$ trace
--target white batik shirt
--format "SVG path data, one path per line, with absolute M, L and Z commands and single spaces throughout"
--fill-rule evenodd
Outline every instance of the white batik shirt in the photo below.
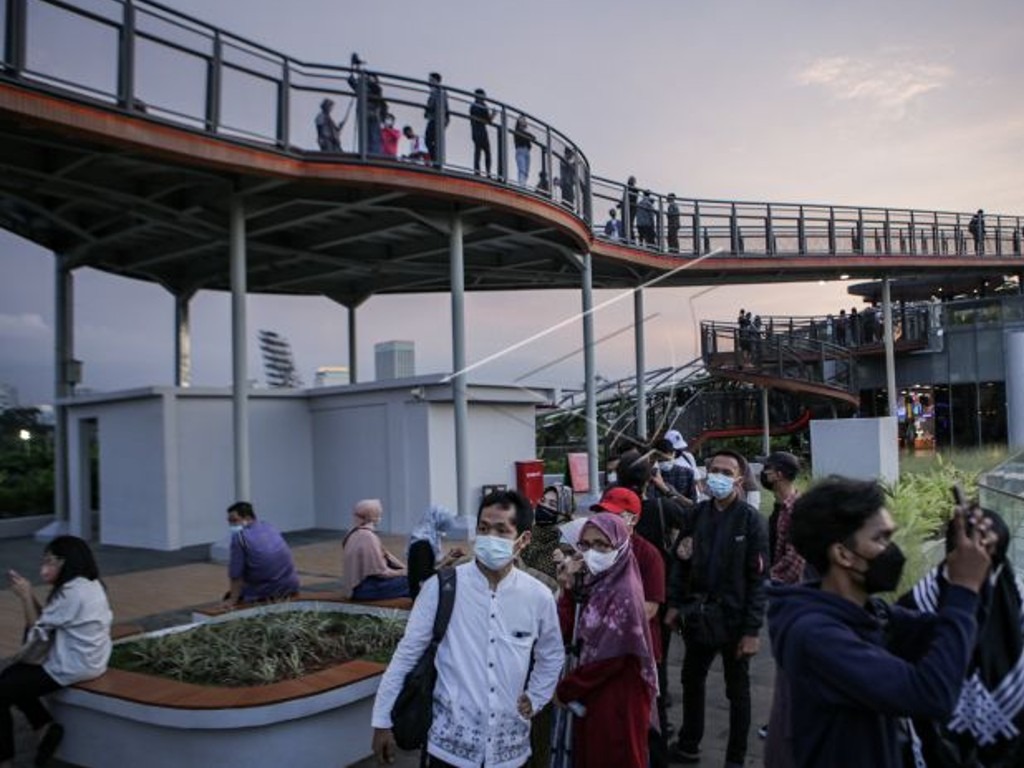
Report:
M 518 714 L 517 701 L 525 689 L 535 714 L 550 700 L 562 669 L 564 654 L 555 601 L 548 586 L 514 567 L 493 592 L 475 561 L 458 566 L 455 602 L 451 620 L 436 657 L 438 677 L 434 692 L 433 721 L 428 738 L 428 753 L 459 768 L 520 768 L 530 755 L 529 722 Z M 412 609 L 406 631 L 379 685 L 371 721 L 374 728 L 391 728 L 391 711 L 405 678 L 430 643 L 438 599 L 438 580 L 435 576 L 426 582 Z M 531 657 L 536 659 L 530 672 Z

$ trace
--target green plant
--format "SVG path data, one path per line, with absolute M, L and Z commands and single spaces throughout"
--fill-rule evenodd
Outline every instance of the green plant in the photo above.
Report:
M 288 612 L 270 613 L 197 627 L 186 631 L 121 643 L 115 646 L 110 665 L 115 668 L 153 674 L 191 683 L 232 687 L 266 684 L 294 678 L 355 658 L 387 662 L 404 632 L 405 618 L 365 616 L 323 611 L 298 610 Z

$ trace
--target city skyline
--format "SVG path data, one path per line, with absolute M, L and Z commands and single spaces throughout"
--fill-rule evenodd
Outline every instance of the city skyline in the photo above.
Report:
M 170 6 L 275 49 L 311 61 L 345 64 L 353 50 L 379 70 L 420 78 L 437 69 L 453 87 L 476 88 L 548 120 L 582 147 L 597 174 L 614 178 L 637 175 L 641 187 L 691 197 L 990 211 L 1022 213 L 1019 173 L 1024 109 L 1009 98 L 1024 59 L 1017 40 L 1024 12 L 1010 2 L 984 3 L 984 15 L 963 3 L 912 1 L 895 7 L 876 1 L 836 8 L 807 1 L 703 5 L 649 1 L 624 6 L 603 2 L 558 6 L 527 0 L 508 14 L 479 14 L 479 4 L 461 1 L 430 9 L 423 24 L 404 24 L 402 10 L 422 15 L 412 4 L 343 7 L 321 0 L 298 3 L 285 24 L 278 4 L 263 0 L 171 0 Z M 84 386 L 99 390 L 172 383 L 173 301 L 162 288 L 87 270 L 76 271 L 76 357 L 84 362 Z M 860 304 L 840 284 L 652 289 L 646 294 L 648 366 L 683 364 L 695 356 L 695 324 L 700 319 L 732 320 L 741 306 L 760 314 L 820 314 Z M 28 404 L 52 398 L 53 257 L 6 232 L 0 235 L 0 380 L 14 384 Z M 346 311 L 326 299 L 253 296 L 249 298 L 249 362 L 253 376 L 260 370 L 255 328 L 270 328 L 290 338 L 302 378 L 312 381 L 317 366 L 348 364 Z M 402 337 L 416 342 L 418 367 L 425 373 L 450 371 L 449 298 L 444 295 L 371 298 L 359 311 L 359 378 L 369 379 L 375 342 Z M 470 364 L 579 312 L 578 292 L 471 294 L 467 297 L 467 356 Z M 483 379 L 513 379 L 566 356 L 524 383 L 577 386 L 582 379 L 581 330 L 574 325 L 475 372 Z M 226 386 L 230 381 L 229 297 L 203 292 L 192 303 L 194 385 Z M 595 317 L 596 338 L 612 337 L 598 347 L 597 371 L 612 379 L 632 369 L 633 353 L 631 302 L 623 301 Z M 339 34 L 321 22 L 337 16 Z

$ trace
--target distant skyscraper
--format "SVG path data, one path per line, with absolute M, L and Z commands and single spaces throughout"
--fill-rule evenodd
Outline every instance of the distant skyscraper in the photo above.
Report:
M 410 341 L 388 341 L 375 344 L 376 381 L 415 377 L 415 354 L 414 343 Z
M 315 387 L 325 387 L 346 385 L 350 383 L 350 378 L 348 366 L 321 366 L 316 370 L 315 383 Z
M 14 386 L 0 381 L 0 412 L 19 407 L 19 400 L 17 390 Z
M 259 343 L 264 362 L 265 377 L 270 388 L 299 388 L 304 385 L 296 370 L 290 344 L 286 338 L 272 331 L 260 330 L 258 334 Z

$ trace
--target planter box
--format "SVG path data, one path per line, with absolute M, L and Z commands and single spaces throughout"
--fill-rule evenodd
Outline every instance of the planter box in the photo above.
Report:
M 263 686 L 223 688 L 190 684 L 138 673 L 112 669 L 98 679 L 54 693 L 49 700 L 55 719 L 65 726 L 65 737 L 58 754 L 61 759 L 85 766 L 144 766 L 148 768 L 178 768 L 189 765 L 228 768 L 279 765 L 291 768 L 341 768 L 371 756 L 370 723 L 373 699 L 385 666 L 375 662 L 351 661 L 301 678 Z M 313 603 L 298 601 L 269 607 L 272 611 L 309 609 Z M 231 620 L 269 609 L 255 607 L 213 620 Z M 351 612 L 344 604 L 315 604 L 318 609 Z M 188 625 L 146 635 L 184 631 L 196 625 Z
M 20 538 L 30 536 L 53 521 L 54 517 L 51 513 L 46 515 L 30 515 L 6 518 L 0 518 L 0 539 Z

